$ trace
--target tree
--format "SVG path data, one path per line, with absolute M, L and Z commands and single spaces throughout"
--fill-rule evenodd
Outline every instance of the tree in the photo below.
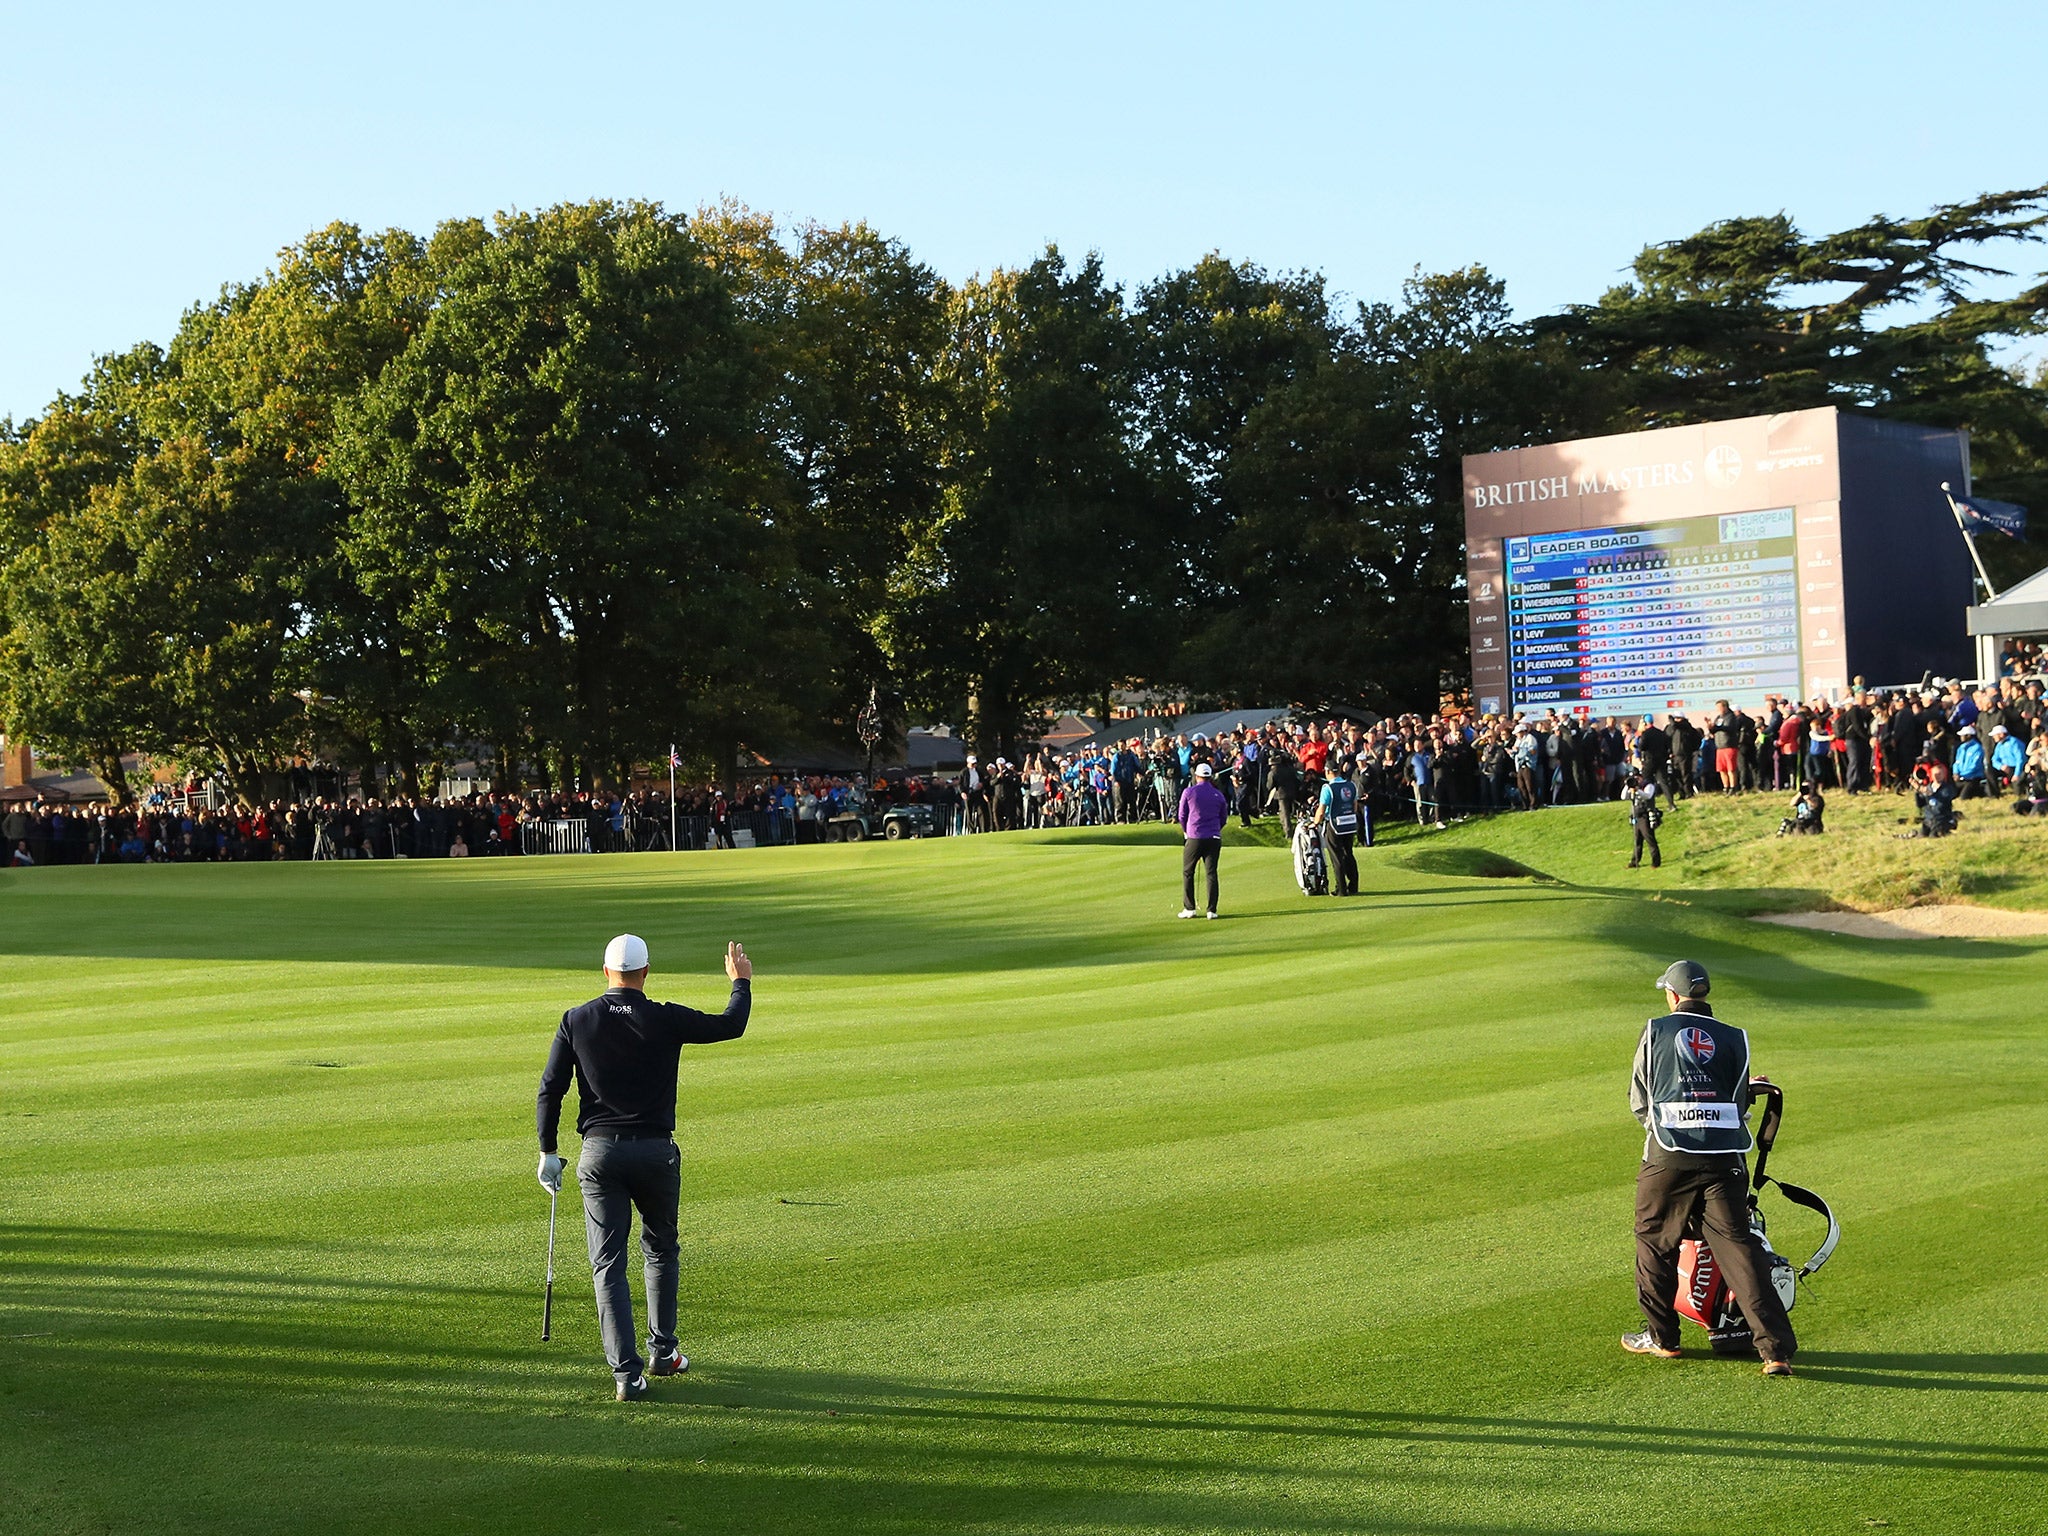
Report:
M 1161 630 L 1152 681 L 1216 701 L 1265 702 L 1273 682 L 1247 673 L 1243 658 L 1231 655 L 1230 623 L 1217 624 L 1237 600 L 1244 571 L 1241 525 L 1253 513 L 1240 500 L 1247 482 L 1229 473 L 1251 417 L 1276 393 L 1328 364 L 1337 335 L 1320 275 L 1271 275 L 1251 263 L 1233 263 L 1213 253 L 1185 271 L 1170 274 L 1141 289 L 1134 317 L 1140 335 L 1143 463 L 1159 510 L 1168 557 L 1161 572 Z
M 702 212 L 691 227 L 739 302 L 751 346 L 768 361 L 774 383 L 763 399 L 763 429 L 782 467 L 777 512 L 801 574 L 801 602 L 784 627 L 805 626 L 815 637 L 816 670 L 798 683 L 805 715 L 850 744 L 857 714 L 889 666 L 880 639 L 895 582 L 913 548 L 929 537 L 939 514 L 946 394 L 936 369 L 946 337 L 946 289 L 929 269 L 864 224 L 799 227 L 793 248 L 769 218 L 731 204 Z
M 238 567 L 239 590 L 262 583 L 261 612 L 193 647 L 192 655 L 222 669 L 217 679 L 190 661 L 183 672 L 196 694 L 188 719 L 219 718 L 224 706 L 245 707 L 254 667 L 268 693 L 248 725 L 264 745 L 236 748 L 211 742 L 205 752 L 255 754 L 268 772 L 297 750 L 338 747 L 360 769 L 395 764 L 407 791 L 418 792 L 418 754 L 447 740 L 449 717 L 411 663 L 413 655 L 390 610 L 364 592 L 347 560 L 350 507 L 334 470 L 336 418 L 423 325 L 434 295 L 422 243 L 400 230 L 369 238 L 354 226 L 337 222 L 282 252 L 276 270 L 190 313 L 171 349 L 172 370 L 155 414 L 165 438 L 205 444 L 208 472 L 187 458 L 187 477 L 195 506 L 219 498 L 220 568 Z
M 1635 262 L 1635 281 L 1541 323 L 1605 375 L 1612 389 L 1618 428 L 1665 425 L 1829 405 L 1932 425 L 1969 427 L 1980 489 L 2040 506 L 2048 496 L 2048 391 L 1992 357 L 1996 344 L 2048 331 L 2048 281 L 2037 280 L 2000 298 L 1981 295 L 1985 283 L 2012 275 L 1984 259 L 1997 247 L 2038 244 L 2048 236 L 2048 185 L 1945 204 L 1918 218 L 1875 217 L 1851 229 L 1809 240 L 1784 214 L 1723 220 L 1685 239 L 1647 247 Z
M 1016 755 L 1045 706 L 1061 696 L 1098 696 L 1113 682 L 1139 672 L 1154 630 L 1161 550 L 1151 497 L 1133 450 L 1138 404 L 1135 333 L 1118 290 L 1107 283 L 1095 255 L 1072 270 L 1054 248 L 1027 267 L 967 284 L 952 297 L 942 377 L 951 392 L 944 513 L 929 537 L 910 550 L 882 635 L 914 705 L 966 722 L 969 740 L 982 751 Z
M 1149 291 L 1155 378 L 1151 465 L 1175 502 L 1179 562 L 1191 590 L 1172 676 L 1187 689 L 1222 702 L 1413 707 L 1464 670 L 1462 455 L 1563 434 L 1585 402 L 1580 369 L 1557 342 L 1538 342 L 1513 317 L 1502 285 L 1480 268 L 1410 278 L 1398 304 L 1364 305 L 1348 327 L 1330 319 L 1315 279 L 1274 280 L 1214 259 Z
M 114 497 L 98 487 L 83 507 L 50 520 L 34 542 L 11 562 L 6 582 L 6 629 L 0 640 L 0 702 L 12 732 L 32 742 L 40 755 L 82 766 L 98 778 L 114 803 L 125 805 L 134 798 L 122 760 L 126 752 L 163 750 L 173 734 L 168 697 L 158 683 L 162 653 L 137 581 L 143 542 Z
M 428 249 L 440 298 L 425 323 L 341 417 L 336 454 L 352 504 L 348 557 L 366 596 L 392 607 L 407 634 L 439 637 L 429 668 L 456 679 L 458 721 L 489 742 L 519 743 L 540 766 L 553 756 L 564 776 L 611 774 L 680 740 L 701 743 L 777 716 L 775 624 L 795 592 L 783 536 L 772 520 L 772 469 L 757 430 L 763 365 L 743 343 L 731 295 L 681 221 L 652 204 L 596 202 L 443 227 Z
M 0 422 L 0 719 L 46 757 L 87 768 L 119 804 L 131 798 L 122 756 L 161 745 L 165 722 L 155 680 L 155 660 L 134 591 L 135 549 L 105 493 L 131 471 L 145 444 L 138 418 L 142 402 L 164 364 L 159 349 L 148 345 L 98 360 L 79 395 L 60 395 L 43 416 L 19 428 Z

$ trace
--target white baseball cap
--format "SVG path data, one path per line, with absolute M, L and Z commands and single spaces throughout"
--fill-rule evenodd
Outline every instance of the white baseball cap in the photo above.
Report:
M 622 934 L 610 941 L 605 950 L 604 969 L 618 973 L 629 973 L 648 967 L 650 954 L 644 940 L 632 934 Z
M 1213 770 L 1209 763 L 1204 762 L 1196 764 L 1194 771 L 1195 777 L 1213 777 Z

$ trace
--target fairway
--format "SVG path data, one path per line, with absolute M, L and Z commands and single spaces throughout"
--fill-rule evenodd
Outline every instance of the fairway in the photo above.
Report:
M 1223 922 L 1177 922 L 1179 857 L 1151 828 L 717 854 L 405 863 L 29 870 L 0 877 L 0 1006 L 6 1175 L 0 1183 L 0 1529 L 9 1532 L 1286 1532 L 2018 1532 L 2048 1528 L 2047 1069 L 2042 940 L 1875 942 L 1783 929 L 1621 888 L 1427 873 L 1372 850 L 1359 902 L 1302 899 L 1279 849 L 1226 848 Z M 1757 1064 L 1788 1091 L 1775 1172 L 1824 1193 L 1844 1222 L 1842 1249 L 1793 1312 L 1803 1348 L 1790 1382 L 1708 1355 L 1696 1329 L 1681 1363 L 1624 1356 L 1616 1337 L 1635 1326 L 1630 1217 L 1640 1133 L 1625 1107 L 1629 1061 L 1663 965 L 1683 954 L 1710 966 L 1718 1012 L 1752 1031 Z M 547 1199 L 534 1180 L 533 1091 L 560 1011 L 598 991 L 602 943 L 621 929 L 649 939 L 655 996 L 719 1007 L 723 944 L 741 938 L 758 966 L 748 1035 L 683 1057 L 683 1345 L 696 1364 L 640 1405 L 615 1404 L 598 1342 L 574 1184 L 564 1193 L 553 1343 L 538 1342 Z M 1820 1237 L 1813 1218 L 1767 1195 L 1778 1245 L 1802 1259 Z

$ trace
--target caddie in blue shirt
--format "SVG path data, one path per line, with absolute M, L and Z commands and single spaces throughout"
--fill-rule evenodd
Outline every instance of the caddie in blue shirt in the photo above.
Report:
M 1637 1050 L 1630 1091 L 1631 1110 L 1648 1131 L 1636 1188 L 1637 1291 L 1647 1330 L 1623 1336 L 1622 1345 L 1629 1352 L 1678 1358 L 1679 1328 L 1676 1301 L 1680 1246 L 1694 1215 L 1751 1328 L 1767 1376 L 1789 1376 L 1796 1342 L 1786 1311 L 1772 1282 L 1765 1252 L 1750 1228 L 1746 1155 L 1755 1145 L 1746 1121 L 1751 1098 L 1750 1052 L 1747 1033 L 1715 1018 L 1707 999 L 1710 982 L 1705 968 L 1689 960 L 1670 965 L 1656 984 L 1666 993 L 1667 1013 L 1648 1021 Z
M 1355 785 L 1341 773 L 1336 757 L 1332 757 L 1325 764 L 1326 781 L 1319 794 L 1316 818 L 1331 875 L 1331 889 L 1337 897 L 1358 895 L 1358 869 L 1352 845 L 1362 823 L 1362 812 Z

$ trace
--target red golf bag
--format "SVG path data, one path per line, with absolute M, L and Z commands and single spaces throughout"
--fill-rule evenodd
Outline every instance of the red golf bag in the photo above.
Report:
M 1752 1093 L 1766 1103 L 1756 1136 L 1756 1157 L 1748 1201 L 1751 1230 L 1766 1253 L 1772 1281 L 1788 1313 L 1796 1301 L 1798 1282 L 1816 1272 L 1830 1257 L 1840 1238 L 1839 1224 L 1825 1201 L 1809 1190 L 1766 1177 L 1765 1167 L 1782 1119 L 1782 1091 L 1776 1084 L 1752 1082 Z M 1748 1354 L 1753 1348 L 1753 1334 L 1702 1232 L 1696 1212 L 1680 1248 L 1676 1311 L 1709 1331 L 1711 1347 L 1719 1354 Z M 1813 1256 L 1797 1269 L 1770 1245 L 1757 1197 L 1768 1183 L 1775 1186 L 1788 1201 L 1819 1213 L 1827 1222 L 1826 1237 Z

